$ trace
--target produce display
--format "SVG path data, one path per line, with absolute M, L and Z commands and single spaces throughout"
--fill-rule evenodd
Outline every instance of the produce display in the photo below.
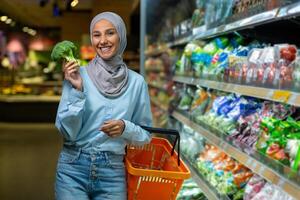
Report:
M 204 79 L 221 81 L 239 84 L 251 85 L 264 87 L 296 90 L 300 87 L 299 80 L 299 60 L 296 55 L 298 51 L 296 45 L 286 44 L 276 44 L 271 46 L 255 41 L 246 44 L 245 40 L 239 36 L 232 37 L 220 37 L 206 43 L 199 41 L 193 41 L 187 44 L 180 58 L 176 64 L 176 69 L 175 73 L 178 75 L 191 76 L 198 77 Z
M 176 200 L 205 200 L 207 199 L 201 190 L 198 186 L 193 180 L 192 178 L 185 180 L 182 185 L 181 189 L 178 194 L 176 198 Z
M 157 107 L 152 105 L 151 108 L 152 113 L 153 117 L 153 126 L 156 127 L 162 127 L 166 128 L 167 127 L 168 119 L 168 114 L 160 109 L 160 108 Z
M 250 171 L 247 167 L 241 164 L 227 155 L 216 147 L 210 144 L 198 133 L 191 128 L 185 125 L 181 125 L 178 121 L 168 126 L 179 128 L 181 137 L 181 146 L 183 154 L 205 179 L 209 183 L 209 187 L 216 189 L 219 194 L 225 195 L 230 199 L 240 200 L 238 199 L 250 200 L 254 199 L 256 200 L 269 198 L 274 199 L 278 198 L 288 200 L 292 200 L 293 198 L 286 194 L 278 187 L 266 181 L 266 180 Z
M 279 200 L 277 199 L 284 200 L 292 200 L 294 199 L 287 194 L 283 192 L 282 191 L 279 187 L 268 182 L 259 176 L 258 175 L 254 175 L 248 182 L 245 188 L 243 199 L 246 200 L 260 200 L 264 199 L 273 200 Z
M 234 94 L 226 94 L 215 91 L 208 91 L 203 88 L 185 87 L 187 88 L 181 88 L 174 94 L 178 95 L 177 100 L 177 109 L 186 112 L 185 115 L 190 115 L 192 120 L 201 125 L 206 126 L 213 131 L 216 131 L 222 134 L 233 144 L 251 154 L 256 153 L 260 153 L 272 159 L 290 167 L 292 171 L 296 172 L 300 171 L 300 121 L 297 121 L 299 117 L 299 111 L 296 107 L 275 102 L 265 101 L 251 97 L 241 96 Z
M 279 35 L 268 34 L 256 37 L 264 31 L 260 23 L 267 25 L 270 21 L 259 21 L 257 16 L 250 18 L 246 18 L 266 11 L 273 10 L 259 15 L 263 20 L 267 20 L 264 14 L 274 15 L 273 9 L 291 3 L 295 1 L 259 1 L 231 0 L 221 1 L 217 0 L 209 1 L 194 0 L 196 7 L 190 19 L 169 19 L 166 28 L 162 29 L 165 33 L 159 34 L 159 42 L 167 39 L 166 44 L 176 51 L 177 55 L 170 55 L 170 61 L 174 61 L 167 72 L 156 56 L 147 62 L 148 68 L 155 70 L 159 65 L 160 75 L 149 73 L 149 85 L 165 88 L 164 77 L 169 80 L 169 75 L 174 75 L 173 93 L 169 95 L 168 108 L 169 113 L 168 126 L 180 130 L 181 138 L 181 150 L 188 163 L 198 172 L 196 176 L 201 184 L 208 183 L 210 192 L 214 193 L 222 199 L 243 199 L 247 200 L 276 199 L 292 200 L 291 194 L 296 200 L 299 186 L 300 160 L 300 109 L 296 107 L 299 103 L 300 75 L 300 56 L 297 46 L 298 40 L 293 41 L 292 36 L 282 37 L 278 40 Z M 287 11 L 293 7 L 277 9 L 276 16 L 290 17 Z M 152 99 L 157 99 L 159 92 L 150 90 Z M 173 120 L 187 124 L 180 126 L 169 122 Z M 277 25 L 285 21 L 278 18 L 278 24 L 276 20 L 271 25 Z M 241 19 L 241 27 L 235 22 Z M 177 25 L 171 24 L 178 20 Z M 270 178 L 269 173 L 275 176 Z M 218 146 L 212 145 L 210 141 Z M 254 171 L 262 176 L 256 175 Z M 251 96 L 261 97 L 260 99 Z M 235 159 L 228 156 L 232 155 Z M 202 135 L 209 140 L 204 139 Z

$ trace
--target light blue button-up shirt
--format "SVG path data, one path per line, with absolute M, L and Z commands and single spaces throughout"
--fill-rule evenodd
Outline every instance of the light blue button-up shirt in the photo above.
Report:
M 98 151 L 110 151 L 119 154 L 124 154 L 124 148 L 126 144 L 132 144 L 141 145 L 150 142 L 151 137 L 149 133 L 140 127 L 139 125 L 152 126 L 152 117 L 147 84 L 142 76 L 129 69 L 128 88 L 123 94 L 116 98 L 107 98 L 100 93 L 89 77 L 85 67 L 81 67 L 80 71 L 83 81 L 83 85 L 84 91 L 82 92 L 73 88 L 69 81 L 64 81 L 63 83 L 62 94 L 57 113 L 55 125 L 63 136 L 65 144 Z M 111 119 L 122 119 L 125 123 L 125 128 L 121 136 L 112 138 L 108 136 L 103 132 L 99 130 L 103 123 Z

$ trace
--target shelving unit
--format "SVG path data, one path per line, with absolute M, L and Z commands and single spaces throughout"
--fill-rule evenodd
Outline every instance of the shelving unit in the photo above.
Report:
M 299 198 L 300 186 L 285 177 L 271 168 L 269 167 L 259 160 L 257 160 L 231 144 L 210 131 L 190 120 L 190 118 L 178 112 L 174 111 L 172 114 L 173 117 L 184 124 L 192 128 L 204 137 L 213 144 L 241 163 L 245 165 L 255 173 L 263 177 L 270 182 L 278 186 L 291 195 L 295 198 Z
M 190 127 L 216 146 L 221 149 L 227 154 L 241 163 L 271 183 L 277 186 L 297 200 L 300 196 L 300 174 L 293 174 L 293 177 L 290 177 L 291 169 L 287 166 L 285 166 L 274 160 L 257 152 L 253 155 L 249 155 L 246 151 L 238 147 L 226 138 L 227 135 L 216 131 L 211 127 L 196 123 L 188 113 L 184 113 L 177 111 L 173 111 L 170 115 L 180 122 Z M 254 30 L 255 36 L 260 36 L 262 25 L 269 28 L 269 25 L 273 26 L 275 24 L 280 27 L 281 22 L 293 23 L 299 25 L 300 11 L 300 1 L 292 4 L 267 11 L 249 17 L 208 29 L 204 26 L 193 28 L 192 33 L 179 38 L 173 41 L 166 42 L 169 48 L 178 48 L 182 49 L 184 45 L 193 40 L 205 40 L 232 33 L 242 33 L 246 35 L 248 31 L 250 32 Z M 213 80 L 206 80 L 198 78 L 185 76 L 174 76 L 172 80 L 178 83 L 205 87 L 231 93 L 235 93 L 246 96 L 254 97 L 267 100 L 284 103 L 300 107 L 300 93 L 292 91 L 286 90 L 267 88 L 256 86 L 240 85 L 240 84 L 224 82 Z M 221 196 L 209 187 L 207 183 L 201 175 L 197 171 L 191 162 L 183 156 L 184 161 L 188 165 L 193 177 L 193 178 L 209 199 L 227 199 Z M 151 98 L 151 102 L 162 110 L 168 112 L 168 106 L 162 104 L 155 99 Z M 163 52 L 160 51 L 144 52 L 147 56 L 157 56 Z M 294 37 L 290 37 L 286 42 L 293 41 Z M 272 39 L 277 43 L 278 35 Z M 295 44 L 299 44 L 300 40 L 295 40 Z M 158 88 L 150 83 L 150 87 Z M 269 31 L 269 34 L 274 34 Z M 279 35 L 279 37 L 284 37 Z
M 159 90 L 163 90 L 162 91 L 166 92 L 166 90 L 167 89 L 163 88 L 163 85 L 159 85 L 151 83 L 148 83 L 149 86 L 155 88 Z
M 205 179 L 204 177 L 200 175 L 194 167 L 194 166 L 191 165 L 189 160 L 183 155 L 181 153 L 181 158 L 188 167 L 191 173 L 191 175 L 193 179 L 198 185 L 201 189 L 205 195 L 209 200 L 230 200 L 227 196 L 218 194 L 217 191 L 216 192 Z
M 52 96 L 34 95 L 16 95 L 12 96 L 0 95 L 0 102 L 12 103 L 23 102 L 28 102 L 32 103 L 37 102 L 49 102 L 58 103 L 60 99 L 60 96 Z
M 210 131 L 198 124 L 192 121 L 191 118 L 177 111 L 173 111 L 170 115 L 180 122 L 192 128 L 211 143 L 221 149 L 229 155 L 250 169 L 255 173 L 263 177 L 270 182 L 278 186 L 286 192 L 295 198 L 299 198 L 300 186 L 296 183 L 284 176 L 265 164 L 263 161 L 253 157 L 244 152 L 240 149 L 231 144 L 219 135 Z M 195 169 L 188 159 L 183 155 L 182 158 L 189 168 L 191 172 L 193 178 L 209 199 L 228 199 L 228 197 L 220 195 L 215 191 L 208 186 L 205 180 L 202 176 L 197 173 Z M 163 111 L 167 111 L 167 108 L 151 98 L 152 102 Z M 288 167 L 282 166 L 282 170 L 286 172 L 290 172 Z M 269 160 L 273 163 L 274 161 Z
M 267 88 L 242 85 L 235 84 L 222 82 L 207 80 L 197 78 L 178 76 L 176 76 L 172 79 L 176 82 L 183 83 L 191 85 L 198 85 L 200 86 L 227 92 L 241 94 L 241 95 L 250 96 L 258 98 L 263 99 L 279 102 L 281 102 L 296 106 L 300 106 L 300 93 L 298 93 L 286 90 L 280 90 Z
M 165 112 L 168 112 L 168 107 L 160 103 L 155 99 L 151 98 L 151 103 L 152 103 L 157 107 L 158 107 Z
M 260 25 L 269 23 L 281 20 L 286 19 L 292 18 L 300 15 L 300 2 L 297 2 L 290 5 L 264 12 L 247 18 L 243 19 L 227 24 L 222 25 L 208 30 L 205 26 L 198 27 L 193 29 L 193 34 L 183 38 L 167 43 L 167 47 L 172 47 L 180 45 L 183 45 L 188 42 L 195 39 L 207 39 L 215 37 L 229 33 L 254 27 Z

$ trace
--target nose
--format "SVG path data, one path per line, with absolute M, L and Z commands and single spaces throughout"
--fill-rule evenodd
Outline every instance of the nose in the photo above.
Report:
M 100 39 L 100 44 L 102 45 L 107 43 L 107 39 L 105 35 L 103 35 Z

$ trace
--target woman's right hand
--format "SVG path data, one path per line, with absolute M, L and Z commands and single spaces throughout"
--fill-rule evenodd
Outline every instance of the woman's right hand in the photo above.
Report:
M 78 70 L 79 70 L 79 66 L 77 62 L 76 61 L 72 61 L 70 62 L 63 62 L 63 66 L 62 67 L 64 75 L 64 78 L 70 82 L 74 88 L 75 88 L 80 91 L 82 91 L 82 82 L 83 82 L 80 74 Z

